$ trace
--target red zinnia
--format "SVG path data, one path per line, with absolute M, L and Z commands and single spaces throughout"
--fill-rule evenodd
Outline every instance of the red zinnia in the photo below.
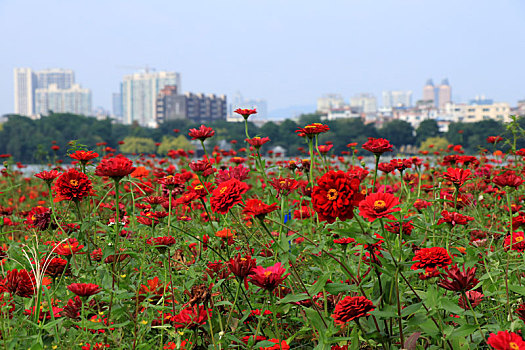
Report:
M 465 269 L 464 264 L 461 271 L 457 265 L 447 268 L 445 275 L 438 284 L 441 287 L 448 290 L 457 292 L 470 290 L 476 286 L 479 282 L 475 276 L 476 271 L 476 267 L 470 268 Z
M 268 205 L 258 199 L 248 199 L 242 212 L 245 215 L 249 216 L 253 216 L 257 218 L 262 219 L 269 213 L 274 211 L 278 209 L 277 204 L 275 203 Z
M 495 144 L 503 140 L 503 137 L 499 136 L 488 136 L 486 140 L 487 142 L 488 143 Z
M 331 316 L 336 324 L 344 324 L 350 321 L 363 317 L 368 316 L 370 311 L 373 311 L 375 308 L 372 302 L 363 296 L 358 296 L 354 297 L 350 296 L 346 296 L 345 298 L 338 302 L 334 310 L 334 312 Z
M 137 169 L 133 166 L 133 162 L 127 158 L 123 156 L 118 156 L 116 157 L 107 159 L 103 159 L 97 167 L 95 173 L 95 175 L 103 177 L 109 177 L 117 181 L 130 174 Z
M 51 184 L 55 178 L 56 178 L 62 174 L 56 170 L 52 170 L 50 171 L 42 171 L 34 175 L 36 177 L 41 179 L 47 183 L 47 184 Z
M 280 177 L 278 178 L 274 178 L 270 181 L 268 182 L 277 192 L 277 193 L 276 197 L 285 196 L 287 196 L 292 192 L 299 186 L 299 182 L 292 178 L 284 178 Z
M 392 152 L 393 150 L 393 145 L 390 144 L 390 141 L 382 138 L 377 138 L 369 137 L 367 142 L 365 142 L 362 146 L 362 148 L 369 151 L 373 153 L 377 156 L 382 154 L 388 151 L 388 152 Z
M 445 268 L 452 263 L 451 257 L 449 255 L 446 249 L 441 247 L 432 247 L 430 248 L 423 248 L 418 251 L 417 252 L 412 260 L 416 263 L 414 263 L 411 268 L 413 270 L 424 269 L 425 273 L 420 273 L 420 279 L 425 279 L 441 275 L 437 268 Z
M 192 141 L 198 139 L 202 141 L 213 136 L 214 136 L 215 132 L 212 128 L 202 125 L 197 129 L 190 129 L 190 131 L 188 135 L 192 137 Z
M 98 157 L 100 155 L 94 151 L 90 151 L 78 150 L 76 152 L 69 155 L 72 159 L 75 159 L 79 161 L 84 164 L 93 159 Z
M 269 137 L 262 137 L 264 138 L 258 137 L 254 137 L 250 139 L 245 139 L 245 141 L 256 149 L 260 149 L 261 146 L 270 141 Z
M 15 269 L 7 272 L 6 278 L 0 283 L 10 294 L 15 295 L 26 298 L 31 298 L 34 294 L 36 290 L 36 280 L 33 274 L 24 269 L 19 270 Z
M 263 268 L 262 266 L 257 266 L 252 270 L 253 274 L 250 279 L 251 283 L 264 289 L 270 292 L 280 285 L 289 274 L 283 274 L 287 271 L 283 268 L 281 263 L 276 263 L 276 264 L 267 268 Z
M 236 277 L 245 282 L 245 288 L 248 289 L 247 282 L 247 277 L 253 274 L 253 270 L 256 266 L 256 260 L 251 257 L 251 255 L 247 255 L 243 256 L 239 253 L 227 263 L 230 270 Z
M 180 313 L 171 317 L 171 319 L 176 329 L 181 328 L 195 329 L 206 322 L 208 318 L 208 312 L 203 305 L 195 305 L 192 307 L 188 307 L 180 311 Z
M 95 284 L 89 283 L 73 283 L 66 287 L 70 290 L 70 291 L 77 295 L 81 297 L 88 297 L 95 294 L 99 293 L 101 290 L 99 286 Z
M 525 343 L 520 335 L 512 332 L 506 331 L 500 331 L 496 334 L 492 333 L 488 337 L 487 342 L 490 346 L 496 350 L 521 350 L 525 349 Z
M 520 176 L 516 175 L 514 171 L 507 171 L 503 174 L 494 177 L 492 181 L 493 183 L 500 187 L 504 187 L 506 186 L 516 188 L 522 184 L 523 180 Z
M 257 113 L 256 109 L 243 109 L 239 108 L 234 111 L 234 112 L 243 116 L 243 117 L 246 121 L 248 119 L 250 115 L 255 114 Z
M 53 243 L 54 247 L 53 249 L 54 253 L 59 254 L 57 255 L 67 256 L 75 254 L 85 254 L 83 253 L 79 253 L 79 252 L 84 246 L 85 245 L 80 245 L 76 238 L 68 238 L 66 241 L 57 245 L 54 241 Z
M 322 176 L 318 181 L 318 185 L 313 188 L 312 195 L 312 202 L 314 210 L 318 213 L 319 220 L 333 223 L 338 218 L 342 221 L 353 218 L 353 209 L 363 197 L 359 188 L 360 182 L 358 178 L 350 178 L 344 171 L 329 171 Z
M 469 216 L 465 215 L 455 212 L 449 212 L 445 210 L 441 211 L 442 218 L 438 220 L 437 224 L 448 223 L 452 225 L 452 226 L 459 225 L 465 225 L 470 221 L 474 220 L 474 218 Z
M 61 175 L 57 180 L 54 188 L 57 194 L 55 201 L 65 200 L 80 201 L 91 193 L 92 189 L 92 184 L 88 177 L 84 173 L 80 172 L 73 168 L 71 168 L 66 172 Z
M 212 195 L 210 199 L 210 204 L 213 212 L 217 212 L 221 214 L 225 214 L 235 205 L 242 201 L 242 194 L 248 191 L 249 187 L 247 184 L 236 179 L 231 179 L 222 183 L 218 187 L 213 190 Z
M 401 210 L 401 208 L 393 208 L 399 204 L 399 199 L 390 193 L 377 192 L 369 195 L 362 201 L 359 204 L 360 215 L 370 221 L 373 221 L 379 218 L 395 219 L 391 213 L 396 212 Z
M 273 339 L 270 339 L 266 340 L 275 344 L 271 346 L 261 347 L 258 349 L 262 350 L 288 350 L 291 348 L 290 347 L 285 340 L 280 341 L 280 340 L 272 338 Z
M 442 175 L 443 178 L 453 183 L 455 186 L 460 187 L 468 180 L 471 179 L 472 172 L 468 169 L 458 168 L 448 168 L 447 172 L 444 172 Z
M 513 232 L 512 235 L 512 250 L 523 252 L 525 251 L 525 237 L 524 232 L 519 231 L 521 232 Z M 511 235 L 507 235 L 504 241 L 504 247 L 507 252 L 511 246 Z
M 307 136 L 311 139 L 318 134 L 326 132 L 330 130 L 330 128 L 326 125 L 319 123 L 315 123 L 307 125 L 303 128 L 296 129 L 296 133 L 299 133 L 299 136 Z

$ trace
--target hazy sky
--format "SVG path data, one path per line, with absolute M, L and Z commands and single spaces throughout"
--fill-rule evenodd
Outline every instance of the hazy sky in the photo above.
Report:
M 331 92 L 340 93 L 347 99 L 357 92 L 373 92 L 379 99 L 382 89 L 410 89 L 414 91 L 414 101 L 420 98 L 422 86 L 429 77 L 436 83 L 448 76 L 454 95 L 465 101 L 479 94 L 515 105 L 517 100 L 525 97 L 525 1 L 519 0 L 380 0 L 313 1 L 307 0 L 212 1 L 102 0 L 0 0 L 0 114 L 13 112 L 13 67 L 28 67 L 38 69 L 55 67 L 75 69 L 77 83 L 92 89 L 94 106 L 111 107 L 111 93 L 117 91 L 123 75 L 133 72 L 133 67 L 148 65 L 157 69 L 181 72 L 183 91 L 225 94 L 230 96 L 239 89 L 245 97 L 267 99 L 270 110 L 293 105 L 313 105 L 321 94 Z

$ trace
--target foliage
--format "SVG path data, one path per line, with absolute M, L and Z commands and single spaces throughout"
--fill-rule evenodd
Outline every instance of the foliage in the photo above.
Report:
M 195 148 L 184 135 L 179 135 L 178 137 L 168 136 L 163 136 L 161 144 L 157 151 L 161 155 L 166 155 L 169 150 L 175 150 L 179 149 L 190 150 L 196 149 Z
M 419 148 L 422 151 L 438 151 L 446 149 L 449 144 L 448 140 L 442 137 L 427 137 L 421 144 Z
M 119 146 L 120 151 L 125 154 L 134 154 L 149 153 L 153 153 L 156 148 L 155 143 L 153 139 L 144 137 L 139 137 L 129 136 L 123 139 L 124 143 Z

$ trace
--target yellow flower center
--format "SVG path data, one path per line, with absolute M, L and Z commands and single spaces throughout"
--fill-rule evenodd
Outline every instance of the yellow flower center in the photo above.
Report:
M 223 187 L 220 191 L 220 194 L 223 194 L 228 188 L 227 187 Z
M 204 186 L 202 185 L 197 185 L 195 188 L 195 190 L 200 190 L 204 188 Z
M 272 273 L 271 271 L 267 271 L 264 273 L 265 277 L 269 277 Z
M 337 190 L 334 189 L 330 189 L 327 194 L 327 196 L 328 200 L 332 201 L 336 199 L 337 199 L 338 195 L 338 194 Z
M 514 342 L 509 342 L 509 348 L 513 350 L 519 350 L 519 345 Z
M 72 179 L 68 182 L 73 186 L 78 186 L 78 181 L 76 179 Z
M 524 237 L 519 236 L 515 238 L 516 242 L 520 242 L 524 240 Z
M 377 211 L 384 211 L 386 208 L 386 202 L 382 200 L 378 200 L 374 202 L 374 210 Z

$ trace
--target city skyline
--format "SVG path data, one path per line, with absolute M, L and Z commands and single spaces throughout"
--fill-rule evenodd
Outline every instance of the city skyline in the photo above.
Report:
M 324 94 L 334 92 L 348 97 L 368 91 L 379 99 L 383 90 L 414 90 L 413 103 L 421 98 L 421 90 L 426 80 L 448 78 L 453 86 L 453 100 L 467 101 L 479 94 L 515 105 L 517 101 L 525 98 L 525 71 L 521 62 L 525 50 L 519 39 L 525 36 L 525 29 L 516 25 L 525 14 L 525 3 L 516 0 L 493 3 L 443 1 L 436 4 L 412 0 L 401 3 L 387 0 L 370 3 L 353 1 L 325 4 L 295 1 L 285 2 L 246 3 L 238 1 L 172 4 L 167 2 L 113 1 L 106 3 L 96 0 L 88 4 L 68 3 L 52 0 L 44 4 L 36 1 L 0 2 L 0 88 L 0 114 L 14 112 L 12 74 L 15 67 L 30 67 L 36 70 L 64 66 L 75 71 L 76 80 L 92 90 L 94 107 L 101 106 L 111 111 L 113 93 L 118 92 L 123 76 L 137 71 L 137 67 L 148 65 L 161 70 L 181 72 L 185 91 L 201 91 L 232 96 L 238 91 L 252 99 L 266 99 L 270 111 L 296 105 L 314 105 L 317 98 Z M 18 27 L 25 17 L 32 20 Z

